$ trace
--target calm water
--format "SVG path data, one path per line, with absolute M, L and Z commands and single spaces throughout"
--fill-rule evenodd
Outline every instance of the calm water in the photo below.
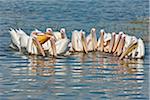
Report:
M 149 4 L 148 0 L 87 0 L 60 0 L 38 0 L 0 0 L 0 99 L 5 100 L 9 99 L 16 100 L 32 99 L 33 100 L 79 100 L 138 100 L 149 100 L 149 94 L 148 90 L 149 86 L 149 55 L 148 26 L 149 14 L 148 16 L 149 8 Z M 135 35 L 144 39 L 146 46 L 146 54 L 144 60 L 129 60 L 119 61 L 117 57 L 113 57 L 111 54 L 107 54 L 98 52 L 86 54 L 78 53 L 71 54 L 70 56 L 58 56 L 57 58 L 36 56 L 31 56 L 20 53 L 13 50 L 8 46 L 10 42 L 10 36 L 7 30 L 11 27 L 18 28 L 23 28 L 29 34 L 32 29 L 37 28 L 43 31 L 48 27 L 52 27 L 54 30 L 58 30 L 62 27 L 66 28 L 68 37 L 70 38 L 71 32 L 75 29 L 82 29 L 89 33 L 91 27 L 96 27 L 97 31 L 97 35 L 99 36 L 98 31 L 102 28 L 109 32 L 115 31 L 116 32 L 123 31 L 131 35 Z

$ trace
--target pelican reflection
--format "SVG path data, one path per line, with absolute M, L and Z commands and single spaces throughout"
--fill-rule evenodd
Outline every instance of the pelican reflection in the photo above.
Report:
M 54 64 L 56 63 L 56 58 L 52 57 L 52 58 L 45 59 L 47 58 L 43 59 L 42 59 L 36 56 L 31 55 L 30 57 L 29 55 L 30 60 L 29 58 L 30 65 L 29 63 L 29 70 L 31 70 L 32 74 L 37 75 L 44 76 L 48 76 L 56 74 L 55 73 L 54 68 L 55 68 Z

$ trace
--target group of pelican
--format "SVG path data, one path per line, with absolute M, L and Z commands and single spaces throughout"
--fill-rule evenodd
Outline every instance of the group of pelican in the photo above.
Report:
M 42 32 L 37 29 L 31 32 L 30 36 L 21 29 L 16 29 L 10 28 L 9 32 L 11 36 L 11 43 L 10 45 L 11 47 L 16 49 L 16 48 L 20 51 L 22 51 L 23 47 L 29 54 L 40 54 L 44 56 L 46 56 L 47 53 L 53 56 L 57 56 L 57 55 L 65 53 L 69 51 L 70 52 L 83 52 L 87 53 L 93 51 L 98 51 L 107 53 L 111 53 L 115 56 L 117 56 L 120 58 L 118 59 L 129 58 L 143 58 L 144 56 L 145 51 L 144 44 L 143 40 L 140 38 L 138 39 L 134 36 L 130 36 L 122 32 L 119 32 L 118 34 L 114 32 L 110 33 L 106 33 L 103 29 L 101 30 L 100 31 L 100 36 L 97 40 L 96 31 L 95 27 L 94 29 L 93 27 L 87 37 L 85 31 L 81 30 L 80 31 L 76 30 L 73 31 L 71 41 L 67 38 L 66 31 L 64 28 L 61 28 L 60 31 L 58 31 L 54 32 L 51 28 L 47 28 L 45 32 Z
M 65 30 L 63 27 L 60 31 L 61 32 L 53 32 L 51 28 L 47 28 L 46 31 L 47 32 L 42 32 L 36 29 L 33 31 L 32 31 L 30 35 L 28 35 L 21 29 L 16 29 L 10 28 L 10 31 L 9 32 L 11 36 L 11 41 L 12 41 L 10 45 L 11 47 L 19 50 L 19 51 L 23 50 L 23 48 L 30 54 L 43 54 L 41 55 L 46 56 L 46 53 L 49 53 L 50 55 L 57 56 L 57 54 L 61 54 L 65 52 L 68 48 L 69 40 L 66 35 Z M 49 52 L 46 52 L 47 51 Z

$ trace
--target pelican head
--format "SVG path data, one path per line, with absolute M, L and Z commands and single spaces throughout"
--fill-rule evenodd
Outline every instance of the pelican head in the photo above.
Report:
M 133 43 L 136 43 L 138 41 L 136 37 L 134 36 L 133 35 L 131 39 Z
M 96 29 L 94 28 L 92 28 L 91 31 L 91 33 L 96 33 Z
M 119 35 L 123 35 L 125 33 L 123 32 L 119 32 Z
M 60 32 L 61 34 L 62 39 L 64 39 L 66 36 L 65 28 L 61 28 Z
M 37 37 L 37 33 L 38 34 L 36 31 L 32 31 L 31 34 L 32 37 Z
M 103 33 L 105 32 L 104 29 L 101 29 L 100 32 Z
M 46 31 L 47 34 L 52 35 L 53 31 L 51 28 L 47 28 Z

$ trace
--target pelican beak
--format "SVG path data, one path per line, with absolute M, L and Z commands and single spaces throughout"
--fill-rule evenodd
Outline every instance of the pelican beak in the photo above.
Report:
M 92 38 L 93 50 L 96 51 L 96 40 L 94 36 L 95 34 L 95 32 L 92 33 Z
M 44 56 L 45 56 L 45 53 L 43 49 L 41 44 L 40 43 L 37 39 L 38 38 L 33 38 L 34 41 L 33 42 L 37 47 L 40 53 Z
M 117 33 L 112 33 L 112 37 L 110 41 L 109 52 L 110 53 L 111 53 L 115 42 L 115 34 Z
M 118 38 L 115 42 L 112 52 L 115 52 L 118 46 L 122 36 L 122 32 L 120 32 L 118 36 Z
M 52 55 L 56 57 L 57 56 L 56 49 L 55 41 L 52 37 L 50 40 L 52 49 L 53 54 Z
M 86 36 L 82 33 L 81 39 L 83 47 L 85 53 L 88 53 L 87 47 L 87 43 L 85 37 Z
M 100 35 L 100 51 L 103 52 L 104 48 L 104 30 L 101 30 Z
M 64 39 L 65 38 L 64 33 L 61 33 L 61 38 Z
M 122 54 L 125 42 L 125 35 L 123 35 L 118 47 L 117 54 L 119 56 Z
M 128 47 L 122 54 L 119 59 L 121 60 L 122 59 L 131 52 L 136 48 L 138 47 L 138 45 L 137 41 L 133 41 Z

